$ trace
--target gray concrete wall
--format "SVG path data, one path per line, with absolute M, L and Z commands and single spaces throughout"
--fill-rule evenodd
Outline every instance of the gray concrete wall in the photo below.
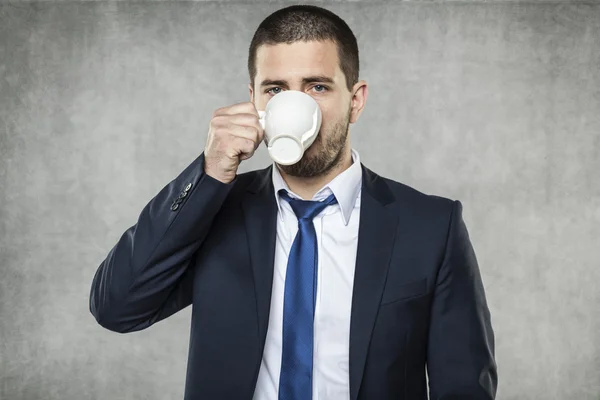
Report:
M 177 399 L 183 396 L 191 307 L 140 333 L 121 335 L 101 329 L 88 310 L 89 285 L 97 267 L 125 229 L 134 224 L 143 206 L 203 150 L 211 113 L 217 108 L 248 100 L 247 49 L 255 28 L 269 13 L 293 2 L 235 3 L 223 1 L 135 3 L 119 2 L 17 2 L 0 5 L 0 394 L 1 400 L 97 399 Z M 498 400 L 600 399 L 600 177 L 600 2 L 342 2 L 320 3 L 345 19 L 358 37 L 361 56 L 361 78 L 369 82 L 369 99 L 360 120 L 351 129 L 354 144 L 367 167 L 425 192 L 461 200 L 485 284 L 496 335 L 500 382 Z M 241 170 L 261 169 L 270 162 L 264 147 Z

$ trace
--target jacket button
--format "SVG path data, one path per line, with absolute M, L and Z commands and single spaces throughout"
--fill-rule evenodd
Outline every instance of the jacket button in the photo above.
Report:
M 187 192 L 191 189 L 192 185 L 192 183 L 188 183 L 188 184 L 185 189 L 185 192 Z
M 172 203 L 171 209 L 172 211 L 176 211 L 179 206 L 179 203 L 174 203 L 173 205 Z

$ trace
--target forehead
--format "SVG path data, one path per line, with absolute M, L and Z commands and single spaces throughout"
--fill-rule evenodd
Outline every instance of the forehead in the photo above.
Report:
M 332 77 L 337 83 L 342 75 L 339 65 L 336 44 L 332 41 L 311 41 L 309 42 L 280 43 L 275 45 L 263 45 L 258 48 L 256 56 L 257 80 L 268 79 L 282 79 L 294 81 L 300 81 L 303 76 L 316 75 L 323 75 Z

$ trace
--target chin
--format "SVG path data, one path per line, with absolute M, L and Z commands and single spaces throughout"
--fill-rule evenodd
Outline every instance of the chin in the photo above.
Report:
M 288 175 L 297 177 L 310 178 L 321 176 L 326 174 L 339 163 L 346 145 L 346 136 L 339 133 L 341 129 L 326 138 L 320 133 L 312 144 L 305 151 L 302 157 L 297 163 L 286 166 L 279 165 L 280 169 Z

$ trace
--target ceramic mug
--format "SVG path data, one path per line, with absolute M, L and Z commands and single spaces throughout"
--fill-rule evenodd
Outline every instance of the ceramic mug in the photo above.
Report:
M 268 102 L 264 111 L 258 111 L 260 124 L 264 131 L 264 138 L 269 154 L 273 161 L 281 165 L 291 165 L 297 163 L 302 157 L 307 148 L 311 146 L 318 134 L 321 125 L 322 115 L 319 105 L 311 96 L 300 91 L 288 90 L 275 94 Z

